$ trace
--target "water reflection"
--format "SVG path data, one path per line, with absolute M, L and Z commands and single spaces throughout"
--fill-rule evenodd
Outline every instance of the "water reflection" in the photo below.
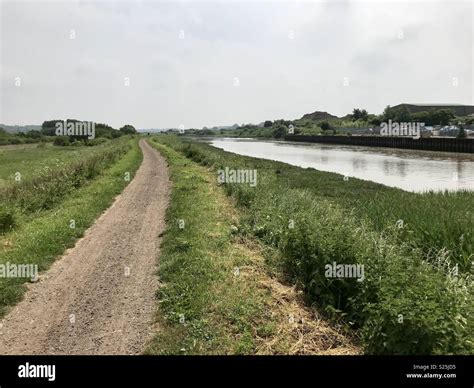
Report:
M 211 144 L 222 149 L 239 154 L 280 161 L 302 167 L 311 167 L 324 171 L 334 172 L 376 182 L 410 191 L 445 190 L 474 189 L 474 155 L 379 148 L 362 147 L 269 141 L 265 141 L 245 139 L 211 139 Z
M 365 159 L 361 158 L 354 158 L 352 163 L 353 165 L 353 170 L 356 171 L 365 171 L 367 168 L 367 163 Z

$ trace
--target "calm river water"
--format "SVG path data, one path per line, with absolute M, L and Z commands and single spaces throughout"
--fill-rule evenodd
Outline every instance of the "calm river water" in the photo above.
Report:
M 312 167 L 319 170 L 333 172 L 375 182 L 413 192 L 469 189 L 474 191 L 474 155 L 468 154 L 447 153 L 381 148 L 332 145 L 311 143 L 302 143 L 246 139 L 219 138 L 208 141 L 214 146 L 232 152 L 243 155 L 279 161 L 302 167 Z

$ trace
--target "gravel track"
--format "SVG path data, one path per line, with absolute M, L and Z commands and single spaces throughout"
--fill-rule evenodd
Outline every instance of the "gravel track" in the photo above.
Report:
M 165 213 L 169 199 L 170 184 L 166 160 L 142 139 L 139 144 L 145 157 L 134 178 L 108 210 L 103 213 L 77 244 L 54 262 L 48 271 L 41 275 L 38 282 L 29 284 L 23 300 L 15 306 L 0 323 L 0 354 L 140 354 L 153 334 L 153 319 L 157 306 L 155 295 L 159 283 L 156 272 L 161 240 L 159 236 L 165 230 Z

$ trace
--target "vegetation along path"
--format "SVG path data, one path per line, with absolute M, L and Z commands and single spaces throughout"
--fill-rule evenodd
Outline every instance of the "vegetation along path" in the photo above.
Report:
M 133 180 L 111 206 L 87 232 L 83 238 L 34 283 L 30 285 L 25 297 L 0 323 L 0 354 L 141 354 L 152 333 L 152 322 L 156 307 L 155 291 L 157 287 L 156 265 L 160 244 L 160 236 L 165 226 L 164 215 L 168 203 L 169 183 L 166 161 L 143 140 L 139 143 L 144 156 L 142 164 Z

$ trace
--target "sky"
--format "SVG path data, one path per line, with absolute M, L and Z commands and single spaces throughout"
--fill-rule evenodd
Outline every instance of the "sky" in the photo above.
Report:
M 420 1 L 398 2 L 376 1 L 206 1 L 7 1 L 1 0 L 1 56 L 0 123 L 11 125 L 41 124 L 45 120 L 72 118 L 107 123 L 117 128 L 129 123 L 137 128 L 196 128 L 259 122 L 277 119 L 295 119 L 314 111 L 325 111 L 340 116 L 350 113 L 353 108 L 365 108 L 371 113 L 381 113 L 386 105 L 402 103 L 445 103 L 474 104 L 473 27 L 473 1 Z

